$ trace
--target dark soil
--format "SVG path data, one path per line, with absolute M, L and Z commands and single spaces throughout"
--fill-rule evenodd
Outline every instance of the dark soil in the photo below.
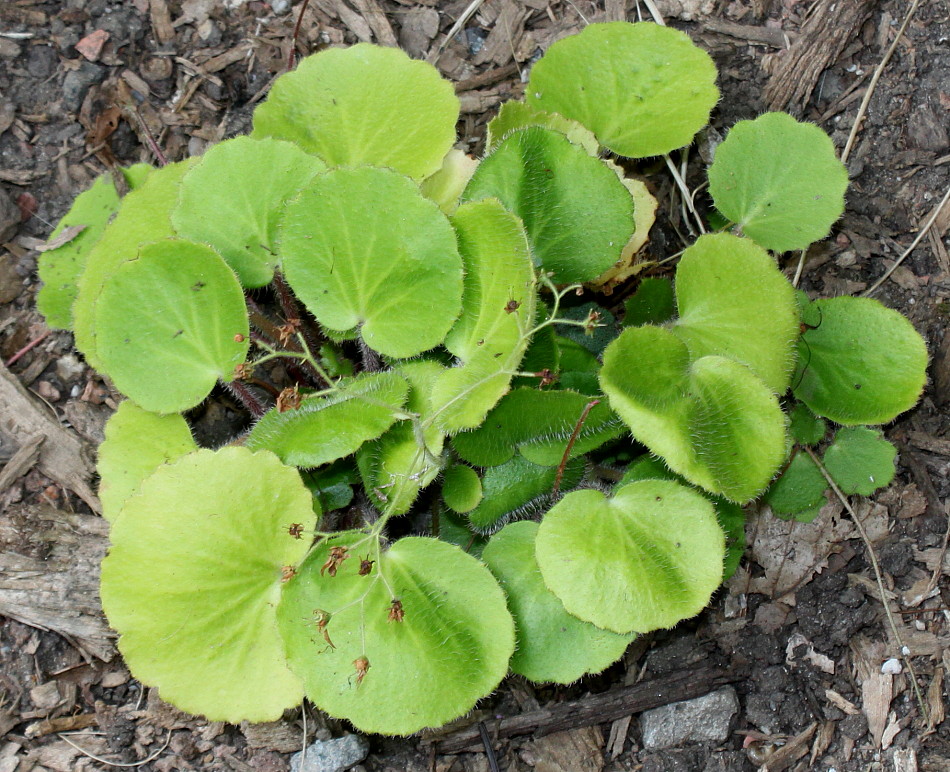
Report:
M 906 674 L 881 676 L 881 664 L 901 653 L 883 611 L 864 543 L 834 504 L 814 524 L 790 526 L 763 512 L 750 515 L 749 551 L 740 571 L 699 619 L 634 643 L 622 663 L 571 688 L 540 688 L 509 679 L 485 707 L 496 715 L 510 715 L 670 672 L 702 666 L 723 667 L 733 673 L 740 706 L 727 740 L 644 751 L 638 717 L 614 723 L 621 740 L 609 743 L 611 723 L 540 739 L 494 743 L 501 770 L 750 770 L 798 739 L 802 753 L 773 756 L 769 770 L 950 770 L 950 722 L 943 720 L 950 666 L 950 587 L 944 575 L 926 600 L 914 598 L 933 573 L 945 540 L 950 483 L 950 271 L 947 205 L 929 233 L 875 296 L 909 317 L 932 351 L 931 382 L 919 406 L 885 430 L 901 451 L 897 480 L 862 509 L 892 601 L 917 679 L 932 720 L 928 725 Z M 201 0 L 138 0 L 132 2 L 8 0 L 0 6 L 0 354 L 16 377 L 94 448 L 115 403 L 108 388 L 72 349 L 71 336 L 57 331 L 17 357 L 47 329 L 35 309 L 37 247 L 79 193 L 111 163 L 153 162 L 144 126 L 171 161 L 202 152 L 208 144 L 249 129 L 251 111 L 287 61 L 296 14 L 277 3 Z M 131 763 L 165 751 L 138 769 L 285 770 L 302 737 L 298 714 L 278 723 L 271 734 L 209 723 L 174 712 L 130 677 L 120 661 L 86 660 L 68 638 L 0 617 L 0 771 L 100 769 L 41 722 L 64 718 L 99 731 L 69 739 L 112 762 Z M 801 287 L 814 296 L 857 294 L 871 285 L 913 240 L 950 185 L 950 8 L 941 2 L 921 4 L 876 87 L 849 162 L 852 183 L 846 212 L 829 239 L 809 250 Z M 895 37 L 907 5 L 890 0 L 863 3 L 863 17 L 813 79 L 804 69 L 794 80 L 807 86 L 801 99 L 771 93 L 772 105 L 761 98 L 783 67 L 782 31 L 793 46 L 813 15 L 829 10 L 831 0 L 660 0 L 660 11 L 715 56 L 723 97 L 712 119 L 717 132 L 772 107 L 819 123 L 842 149 L 874 70 Z M 485 124 L 501 101 L 520 96 L 531 59 L 554 39 L 591 21 L 648 15 L 638 4 L 487 0 L 442 54 L 438 67 L 460 85 L 464 111 L 458 133 L 478 153 Z M 469 0 L 314 0 L 304 17 L 297 49 L 302 55 L 330 44 L 395 40 L 418 58 L 437 50 Z M 89 512 L 72 493 L 32 467 L 0 493 L 0 552 L 43 560 L 53 546 L 31 537 L 36 506 Z M 488 770 L 486 755 L 435 756 L 421 740 L 373 738 L 366 770 Z M 688 226 L 661 164 L 652 176 L 661 211 L 648 249 L 664 257 L 681 249 Z M 209 435 L 237 420 L 237 407 L 217 400 L 195 419 Z M 309 715 L 324 737 L 342 734 L 346 726 Z M 16 450 L 3 434 L 5 404 L 0 406 L 0 464 Z M 702 179 L 702 160 L 693 152 L 688 180 L 695 187 Z M 109 33 L 100 52 L 87 49 L 95 31 Z M 110 113 L 130 93 L 137 112 Z M 886 698 L 871 693 L 883 678 Z M 816 33 L 830 40 L 836 29 Z

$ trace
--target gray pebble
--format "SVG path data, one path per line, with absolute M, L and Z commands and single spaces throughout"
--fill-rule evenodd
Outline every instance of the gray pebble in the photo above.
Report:
M 739 708 L 737 695 L 733 687 L 725 687 L 710 694 L 691 700 L 679 702 L 647 711 L 640 717 L 644 749 L 657 749 L 670 748 L 689 742 L 723 741 L 728 738 L 731 722 Z
M 301 762 L 303 754 L 299 751 L 291 759 L 291 772 L 343 772 L 365 759 L 369 752 L 369 742 L 364 736 L 353 734 L 349 734 L 339 738 L 327 740 L 318 740 L 307 748 L 305 761 Z
M 102 82 L 107 74 L 107 69 L 89 62 L 83 62 L 77 70 L 67 73 L 63 83 L 63 97 L 65 106 L 69 112 L 77 112 L 81 106 L 86 94 L 91 86 Z

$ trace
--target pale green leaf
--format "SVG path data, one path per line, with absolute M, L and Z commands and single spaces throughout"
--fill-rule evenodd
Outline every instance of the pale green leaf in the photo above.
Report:
M 111 218 L 119 208 L 121 202 L 110 174 L 105 174 L 97 178 L 91 187 L 76 197 L 69 211 L 59 222 L 50 236 L 51 242 L 62 236 L 65 229 L 81 227 L 82 231 L 60 246 L 42 253 L 38 260 L 38 274 L 44 285 L 37 294 L 37 308 L 44 315 L 47 325 L 56 329 L 70 329 L 73 325 L 72 308 L 78 289 L 78 281 L 85 268 L 88 255 L 100 238 Z M 138 187 L 153 168 L 144 163 L 122 171 L 130 187 Z
M 844 194 L 848 184 L 847 170 L 838 159 L 831 139 L 817 125 L 798 122 L 786 113 L 768 113 L 752 121 L 742 121 L 736 124 L 716 150 L 715 159 L 709 170 L 709 189 L 717 209 L 740 227 L 747 236 L 768 249 L 779 252 L 802 249 L 828 235 L 831 226 L 844 211 Z
M 346 719 L 362 732 L 404 736 L 428 727 L 440 726 L 470 711 L 476 701 L 492 692 L 506 673 L 514 645 L 514 627 L 500 587 L 484 565 L 455 546 L 434 539 L 415 537 L 401 539 L 385 552 L 355 546 L 361 536 L 330 539 L 314 551 L 286 587 L 278 614 L 290 666 L 303 679 L 308 698 L 331 716 Z M 333 576 L 320 573 L 330 547 L 349 547 L 354 551 Z M 333 643 L 332 649 L 313 624 L 316 610 L 328 615 L 325 631 Z M 367 549 L 376 562 L 368 575 L 359 576 L 361 549 Z M 393 601 L 401 603 L 402 620 L 392 618 Z M 362 678 L 355 667 L 358 660 L 363 667 Z
M 923 339 L 904 316 L 872 299 L 842 296 L 816 301 L 812 307 L 819 310 L 820 321 L 802 334 L 798 347 L 799 363 L 793 382 L 793 393 L 816 414 L 845 425 L 887 423 L 915 405 L 920 397 L 926 380 L 927 352 Z
M 214 721 L 272 721 L 302 700 L 302 683 L 288 670 L 276 619 L 283 569 L 305 558 L 309 542 L 289 535 L 288 528 L 296 523 L 311 532 L 316 522 L 311 496 L 294 470 L 283 466 L 275 456 L 232 446 L 216 452 L 201 450 L 164 465 L 143 482 L 139 494 L 129 499 L 111 528 L 111 550 L 102 565 L 101 601 L 111 625 L 120 633 L 119 648 L 135 679 L 157 688 L 162 699 L 187 712 L 201 714 Z
M 689 144 L 696 133 L 706 124 L 719 96 L 715 83 L 716 67 L 708 54 L 694 45 L 687 35 L 672 28 L 650 23 L 613 22 L 587 25 L 580 34 L 564 38 L 552 45 L 532 70 L 525 97 L 529 105 L 573 119 L 593 131 L 600 143 L 619 155 L 637 158 L 664 154 Z
M 433 417 L 438 426 L 449 433 L 480 425 L 487 413 L 508 389 L 513 373 L 517 370 L 530 340 L 528 333 L 534 323 L 537 299 L 535 277 L 526 236 L 517 218 L 511 214 L 494 198 L 461 205 L 452 219 L 466 273 L 461 315 L 446 338 L 446 347 L 460 360 L 459 365 L 445 372 L 434 385 L 432 395 Z
M 560 132 L 575 144 L 582 146 L 591 156 L 598 156 L 599 144 L 592 132 L 576 121 L 565 118 L 559 114 L 546 112 L 519 101 L 508 101 L 503 103 L 497 115 L 488 124 L 486 134 L 486 151 L 490 153 L 513 131 L 531 126 L 539 126 Z
M 253 138 L 270 137 L 289 140 L 310 153 L 318 155 L 331 166 L 385 166 L 419 180 L 436 172 L 455 141 L 455 127 L 459 114 L 459 102 L 450 83 L 442 78 L 431 64 L 413 60 L 401 50 L 362 43 L 348 48 L 330 48 L 302 60 L 295 71 L 285 73 L 272 84 L 266 101 L 255 109 Z
M 141 245 L 175 236 L 171 221 L 171 214 L 177 202 L 182 176 L 199 160 L 195 158 L 164 166 L 151 172 L 139 186 L 124 197 L 119 211 L 88 255 L 85 269 L 79 278 L 77 293 L 73 308 L 73 321 L 76 346 L 83 354 L 90 365 L 97 369 L 102 369 L 96 349 L 95 307 L 103 286 L 119 265 L 135 258 Z
M 423 195 L 437 203 L 444 214 L 448 216 L 452 215 L 458 207 L 460 197 L 470 179 L 478 165 L 478 161 L 472 158 L 459 149 L 453 148 L 447 154 L 443 160 L 441 168 L 422 182 L 420 188 Z
M 421 359 L 400 364 L 394 371 L 411 385 L 405 411 L 415 419 L 400 421 L 374 442 L 364 445 L 356 457 L 365 489 L 379 508 L 391 514 L 404 514 L 408 511 L 422 489 L 431 483 L 442 469 L 441 455 L 444 442 L 444 434 L 431 420 L 432 410 L 430 397 L 434 385 L 444 370 L 440 364 L 430 360 Z
M 273 452 L 285 463 L 300 467 L 316 467 L 354 453 L 366 442 L 376 439 L 395 423 L 408 396 L 409 384 L 394 371 L 362 375 L 340 385 L 339 389 L 327 396 L 305 398 L 298 409 L 281 412 L 275 407 L 262 416 L 245 440 L 249 449 L 264 449 Z
M 645 480 L 620 487 L 610 499 L 594 489 L 569 493 L 544 516 L 537 536 L 536 557 L 546 586 L 560 598 L 568 612 L 599 627 L 622 634 L 667 628 L 700 612 L 723 579 L 724 538 L 711 503 L 700 494 L 673 481 Z
M 672 330 L 686 344 L 694 360 L 706 355 L 724 356 L 748 366 L 777 394 L 783 394 L 789 387 L 795 359 L 794 344 L 799 334 L 799 315 L 794 289 L 781 272 L 770 255 L 751 241 L 723 233 L 702 236 L 685 251 L 677 269 L 675 287 L 679 316 Z
M 218 254 L 208 247 L 183 240 L 171 239 L 142 246 L 131 258 L 116 267 L 103 284 L 95 310 L 97 348 L 103 371 L 111 377 L 117 388 L 147 410 L 161 413 L 182 411 L 195 406 L 208 395 L 218 380 L 232 381 L 236 366 L 246 360 L 249 328 L 243 293 L 235 275 Z
M 471 511 L 482 499 L 482 487 L 481 480 L 472 468 L 463 464 L 457 464 L 446 469 L 443 479 L 442 496 L 445 503 L 450 509 L 458 513 L 465 513 Z
M 686 346 L 669 330 L 650 326 L 628 328 L 606 350 L 600 380 L 611 406 L 629 426 L 633 436 L 666 461 L 670 468 L 694 484 L 737 503 L 745 503 L 764 490 L 785 457 L 785 419 L 774 393 L 744 365 L 719 356 L 705 356 L 691 363 Z
M 288 204 L 278 237 L 286 278 L 298 296 L 323 326 L 342 332 L 358 327 L 365 343 L 378 352 L 393 357 L 411 357 L 440 344 L 460 313 L 462 293 L 462 263 L 452 228 L 435 203 L 423 197 L 412 180 L 388 170 L 368 167 L 357 169 L 338 169 L 316 176 L 307 188 Z

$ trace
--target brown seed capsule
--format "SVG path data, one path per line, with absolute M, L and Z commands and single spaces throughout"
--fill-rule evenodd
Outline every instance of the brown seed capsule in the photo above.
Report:
M 301 404 L 301 399 L 299 391 L 299 386 L 295 385 L 293 388 L 289 387 L 282 390 L 278 396 L 276 402 L 277 411 L 280 413 L 298 409 Z
M 509 314 L 516 312 L 520 307 L 520 302 L 512 299 L 507 302 L 504 311 Z
M 348 547 L 331 547 L 328 558 L 321 568 L 320 572 L 321 576 L 326 572 L 331 577 L 335 576 L 339 567 L 348 556 Z
M 356 659 L 352 663 L 356 670 L 356 683 L 358 687 L 365 677 L 370 666 L 369 660 L 365 656 L 361 656 Z
M 375 562 L 374 560 L 370 560 L 368 555 L 361 559 L 359 568 L 358 573 L 361 576 L 365 576 L 370 574 L 372 570 L 372 567 Z
M 281 346 L 286 347 L 301 327 L 302 323 L 300 319 L 293 318 L 287 320 L 287 323 L 278 327 L 278 340 Z
M 281 567 L 281 582 L 283 583 L 288 581 L 293 578 L 296 574 L 296 568 L 290 565 L 286 565 Z
M 404 618 L 404 610 L 401 601 L 397 599 L 393 599 L 389 608 L 388 621 L 402 622 Z
M 242 333 L 237 333 L 236 335 L 235 333 L 233 340 L 238 343 L 242 343 L 245 341 L 245 337 Z
M 287 527 L 287 531 L 290 536 L 298 540 L 302 538 L 303 532 L 303 525 L 300 523 L 293 523 Z

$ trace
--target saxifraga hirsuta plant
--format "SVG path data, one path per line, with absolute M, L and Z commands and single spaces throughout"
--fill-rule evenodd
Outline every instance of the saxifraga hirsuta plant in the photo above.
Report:
M 100 494 L 113 545 L 102 567 L 102 602 L 133 674 L 179 708 L 227 722 L 272 720 L 304 698 L 369 733 L 404 734 L 450 722 L 492 691 L 510 670 L 534 681 L 568 683 L 616 662 L 634 636 L 694 616 L 736 566 L 744 548 L 742 505 L 762 496 L 779 516 L 810 519 L 824 501 L 826 482 L 811 456 L 816 450 L 843 491 L 867 495 L 894 476 L 894 449 L 876 428 L 914 405 L 923 389 L 927 356 L 922 340 L 905 318 L 873 300 L 845 297 L 811 300 L 793 289 L 770 254 L 808 248 L 841 216 L 848 177 L 825 133 L 778 112 L 735 125 L 717 150 L 708 189 L 724 227 L 688 246 L 670 282 L 658 265 L 639 257 L 657 206 L 644 184 L 605 156 L 641 159 L 684 147 L 704 127 L 718 98 L 715 65 L 681 32 L 652 24 L 608 23 L 555 43 L 533 69 L 524 102 L 507 103 L 489 126 L 486 155 L 477 162 L 453 148 L 459 101 L 434 68 L 395 50 L 365 44 L 317 53 L 280 78 L 255 112 L 252 135 L 223 141 L 200 157 L 154 169 L 140 164 L 124 171 L 131 192 L 120 198 L 108 176 L 77 198 L 41 259 L 39 306 L 51 326 L 73 330 L 79 351 L 127 397 L 109 422 L 99 458 Z M 218 449 L 198 448 L 185 415 L 218 385 L 228 387 L 256 419 L 250 431 Z M 640 280 L 619 321 L 602 305 L 615 285 Z M 601 471 L 622 464 L 622 479 L 610 485 Z

